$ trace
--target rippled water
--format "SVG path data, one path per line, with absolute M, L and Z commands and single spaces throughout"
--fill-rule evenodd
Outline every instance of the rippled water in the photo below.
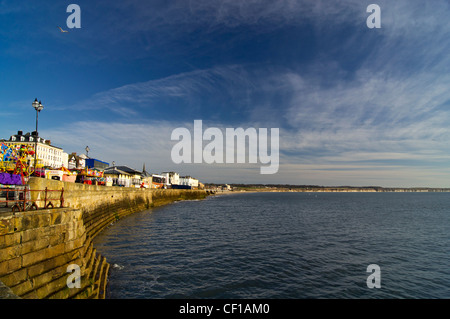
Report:
M 117 298 L 450 298 L 450 193 L 252 193 L 210 197 L 202 201 L 185 201 L 131 215 L 102 232 L 95 240 L 95 246 L 111 265 L 108 298 Z M 381 288 L 369 289 L 367 285 L 369 264 L 377 264 L 381 271 Z

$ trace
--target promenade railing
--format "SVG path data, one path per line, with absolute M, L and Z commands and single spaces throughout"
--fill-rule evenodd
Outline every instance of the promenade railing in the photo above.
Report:
M 0 188 L 0 208 L 2 205 L 7 208 L 11 207 L 13 212 L 21 212 L 31 210 L 57 208 L 55 206 L 59 203 L 60 208 L 64 207 L 64 188 L 57 190 L 51 190 L 46 187 L 44 190 L 36 190 L 30 189 L 28 185 L 23 186 L 16 186 L 13 188 Z M 43 206 L 39 208 L 38 202 L 43 202 Z M 30 196 L 33 193 L 40 192 L 34 196 Z

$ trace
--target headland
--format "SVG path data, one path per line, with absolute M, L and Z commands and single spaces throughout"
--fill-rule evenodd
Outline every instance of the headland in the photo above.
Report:
M 329 186 L 307 185 L 270 184 L 226 184 L 226 186 L 219 184 L 205 184 L 205 188 L 222 193 L 245 192 L 450 192 L 450 188 L 417 187 L 392 187 L 370 186 Z

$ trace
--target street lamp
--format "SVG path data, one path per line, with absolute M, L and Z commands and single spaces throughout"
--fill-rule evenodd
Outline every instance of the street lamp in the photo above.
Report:
M 86 151 L 86 155 L 88 158 L 88 153 L 90 149 L 89 148 L 87 145 L 85 149 Z
M 36 122 L 35 141 L 35 147 L 34 170 L 34 174 L 36 175 L 37 156 L 37 151 L 38 133 L 38 115 L 39 113 L 44 107 L 41 102 L 40 100 L 38 103 L 37 97 L 33 103 L 32 101 L 32 105 L 33 107 L 36 111 Z

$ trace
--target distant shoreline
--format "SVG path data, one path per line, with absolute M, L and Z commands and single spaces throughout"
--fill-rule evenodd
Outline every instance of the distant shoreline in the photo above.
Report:
M 356 187 L 346 186 L 338 187 L 316 186 L 265 186 L 267 185 L 256 186 L 234 185 L 230 184 L 232 190 L 217 190 L 215 195 L 226 194 L 267 192 L 419 192 L 423 193 L 436 192 L 450 192 L 450 188 L 413 187 L 409 188 L 391 187 L 375 187 L 371 186 L 367 187 Z

